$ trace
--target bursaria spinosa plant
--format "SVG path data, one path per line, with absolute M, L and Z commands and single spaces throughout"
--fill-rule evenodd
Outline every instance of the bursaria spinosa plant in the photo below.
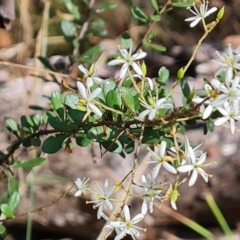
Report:
M 109 67 L 119 68 L 117 78 L 111 77 L 105 79 L 99 75 L 94 63 L 89 65 L 83 62 L 78 66 L 82 81 L 77 81 L 75 88 L 69 87 L 67 81 L 63 79 L 62 86 L 71 90 L 65 95 L 58 91 L 53 91 L 50 98 L 51 109 L 34 115 L 21 117 L 20 122 L 6 117 L 5 126 L 16 137 L 16 141 L 1 154 L 1 163 L 10 178 L 17 182 L 12 168 L 32 168 L 39 165 L 46 160 L 41 155 L 24 163 L 13 154 L 20 147 L 40 147 L 43 153 L 54 154 L 63 148 L 69 153 L 73 151 L 73 140 L 79 147 L 88 147 L 97 142 L 101 147 L 103 156 L 107 152 L 115 154 L 119 154 L 124 157 L 134 151 L 134 156 L 128 174 L 117 182 L 106 179 L 100 183 L 96 182 L 94 186 L 88 176 L 79 176 L 75 182 L 75 197 L 88 197 L 87 204 L 92 204 L 96 212 L 96 220 L 103 218 L 106 222 L 99 236 L 114 236 L 116 240 L 120 240 L 129 234 L 134 240 L 147 230 L 141 226 L 146 215 L 155 212 L 164 204 L 169 203 L 173 209 L 177 211 L 177 201 L 181 196 L 179 185 L 185 185 L 191 187 L 195 186 L 196 181 L 208 182 L 211 177 L 209 166 L 213 164 L 208 162 L 207 153 L 201 150 L 202 143 L 191 142 L 185 132 L 185 127 L 187 123 L 196 124 L 197 119 L 205 124 L 205 132 L 212 132 L 214 128 L 228 122 L 232 133 L 236 133 L 236 122 L 240 121 L 239 103 L 240 99 L 240 54 L 235 54 L 229 45 L 229 54 L 217 54 L 220 59 L 218 72 L 212 79 L 206 80 L 203 89 L 191 89 L 185 78 L 185 74 L 195 57 L 196 53 L 203 41 L 217 25 L 223 16 L 224 8 L 219 10 L 215 7 L 209 8 L 209 3 L 203 0 L 200 4 L 192 1 L 167 1 L 165 5 L 161 6 L 156 1 L 152 0 L 154 15 L 148 16 L 138 7 L 132 8 L 132 14 L 138 21 L 148 24 L 148 29 L 142 40 L 138 43 L 134 43 L 130 36 L 122 35 L 122 45 L 118 47 L 119 51 L 116 55 L 109 57 L 106 63 Z M 203 34 L 193 51 L 192 55 L 187 64 L 179 69 L 175 81 L 170 88 L 166 87 L 170 74 L 168 69 L 163 66 L 159 69 L 158 78 L 149 78 L 147 74 L 147 67 L 145 60 L 148 54 L 147 49 L 151 48 L 160 51 L 164 50 L 164 46 L 157 45 L 152 43 L 154 36 L 153 26 L 164 17 L 164 12 L 176 7 L 194 16 L 186 18 L 192 28 L 199 24 L 203 25 Z M 9 187 L 9 197 L 8 202 L 1 205 L 2 219 L 14 217 L 13 213 L 20 200 L 17 183 Z M 174 102 L 172 94 L 178 83 L 181 87 L 182 93 L 182 102 L 180 106 Z M 134 199 L 141 199 L 142 203 L 137 214 L 131 218 L 131 204 Z M 150 158 L 144 161 L 138 156 L 141 147 L 146 149 L 150 154 Z M 140 178 L 136 178 L 138 167 L 143 164 L 149 170 L 141 174 Z M 210 14 L 214 21 L 208 21 Z M 4 231 L 3 224 L 0 232 Z

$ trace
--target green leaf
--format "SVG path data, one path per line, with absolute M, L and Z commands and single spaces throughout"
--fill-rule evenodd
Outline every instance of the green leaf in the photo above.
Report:
M 0 208 L 2 213 L 8 218 L 12 218 L 13 216 L 13 212 L 11 208 L 8 204 L 1 204 L 1 207 Z
M 124 148 L 126 149 L 124 149 L 127 154 L 129 154 L 133 152 L 135 148 L 135 144 L 134 141 L 132 141 Z
M 127 32 L 126 32 L 122 34 L 121 37 L 121 41 L 123 45 L 123 46 L 125 49 L 129 49 L 132 43 L 132 40 L 130 36 Z
M 15 177 L 14 177 L 10 171 L 6 170 L 5 171 L 6 175 L 7 173 L 8 181 L 8 194 L 11 195 L 14 193 L 12 192 L 18 191 L 18 182 Z
M 25 148 L 30 147 L 32 146 L 32 142 L 31 139 L 25 139 L 22 144 L 23 144 L 23 145 Z
M 111 128 L 102 126 L 97 126 L 99 127 L 92 127 L 87 133 L 87 138 L 93 141 L 98 142 L 103 142 L 107 141 L 112 140 L 116 137 L 119 132 L 119 130 L 115 128 Z
M 41 111 L 46 109 L 42 107 L 37 105 L 29 105 L 29 109 L 36 110 L 36 111 L 40 110 Z
M 42 147 L 43 152 L 51 154 L 55 153 L 61 149 L 64 141 L 70 136 L 67 134 L 56 134 L 49 137 L 43 142 Z
M 126 92 L 122 94 L 122 99 L 124 103 L 125 107 L 126 105 L 128 109 L 133 113 L 137 112 L 135 111 L 135 107 L 134 98 L 131 93 L 130 90 L 127 90 Z
M 99 6 L 96 8 L 96 12 L 99 13 L 101 13 L 107 10 L 116 8 L 117 6 L 117 4 L 116 3 L 106 2 L 104 3 L 103 3 Z
M 46 159 L 44 158 L 38 157 L 30 160 L 24 161 L 15 161 L 12 166 L 16 168 L 31 168 L 41 165 Z
M 51 95 L 51 103 L 52 105 L 54 110 L 56 110 L 58 114 L 61 118 L 62 119 L 64 119 L 64 108 L 62 94 L 58 91 L 53 91 Z
M 204 134 L 207 134 L 209 132 L 213 132 L 214 130 L 214 121 L 210 119 L 209 119 L 205 121 L 206 125 L 204 127 Z
M 1 224 L 3 223 L 0 223 L 0 234 L 4 234 L 6 232 L 6 228 Z
M 123 82 L 122 86 L 128 88 L 130 88 L 132 86 L 132 82 L 130 77 L 126 77 Z
M 155 31 L 151 31 L 148 36 L 147 39 L 148 42 L 151 40 L 157 35 Z
M 139 95 L 137 94 L 133 94 L 134 90 L 131 90 L 132 95 L 134 99 L 134 108 L 136 112 L 138 112 L 140 108 Z
M 31 131 L 32 133 L 32 129 L 33 129 L 35 125 L 33 119 L 29 116 L 24 116 L 24 115 L 20 117 L 20 119 L 22 126 L 28 129 L 30 133 Z
M 70 109 L 68 112 L 68 116 L 70 121 L 74 123 L 81 123 L 84 116 L 85 116 L 86 112 L 83 112 L 77 109 Z
M 138 20 L 142 22 L 146 23 L 148 22 L 148 18 L 145 14 L 140 8 L 136 7 L 135 7 L 131 9 L 133 16 Z
M 63 32 L 66 37 L 73 37 L 75 36 L 75 32 L 76 30 L 74 25 L 71 21 L 67 20 L 65 20 L 65 19 L 61 21 L 61 28 Z
M 77 145 L 81 146 L 82 147 L 87 147 L 91 145 L 92 145 L 92 141 L 89 139 L 88 139 L 86 134 L 84 133 L 79 132 L 79 134 L 78 132 L 75 136 Z
M 50 62 L 49 59 L 41 56 L 38 57 L 38 58 L 40 61 L 44 66 L 45 67 L 53 71 L 55 71 Z
M 153 8 L 154 8 L 157 13 L 159 10 L 158 4 L 156 0 L 151 0 Z
M 111 108 L 113 109 L 120 110 L 121 110 L 122 102 L 121 97 L 118 91 L 116 90 L 111 90 L 107 93 L 106 98 L 106 105 Z M 116 118 L 118 114 L 117 114 L 113 112 L 113 114 Z
M 6 119 L 5 117 L 5 125 L 8 130 L 12 133 L 16 134 L 19 130 L 19 127 L 16 121 L 12 118 L 7 117 Z
M 41 146 L 41 141 L 39 137 L 34 137 L 36 138 L 31 138 L 31 145 L 35 147 L 37 147 Z
M 88 50 L 83 53 L 82 56 L 85 57 L 90 57 L 97 53 L 98 53 L 102 50 L 101 49 L 100 45 L 95 45 L 95 46 L 88 48 Z
M 146 127 L 144 130 L 142 142 L 144 143 L 153 144 L 158 144 L 160 141 L 160 136 L 158 132 L 159 131 L 154 130 L 151 128 L 150 127 Z
M 66 95 L 64 99 L 64 104 L 73 109 L 77 109 L 77 108 L 76 106 L 79 101 L 79 99 L 78 95 L 71 93 L 70 93 Z
M 158 22 L 162 19 L 161 18 L 159 15 L 151 15 L 150 17 L 151 21 Z
M 41 114 L 37 113 L 32 117 L 32 119 L 36 127 L 39 127 L 40 123 L 41 125 L 41 121 L 42 117 Z
M 182 79 L 180 83 L 181 89 L 183 93 L 184 96 L 188 99 L 188 98 L 190 94 L 191 90 L 188 83 L 185 79 Z
M 12 193 L 9 198 L 8 203 L 9 207 L 13 210 L 11 211 L 14 211 L 18 205 L 20 200 L 20 196 L 18 192 L 16 191 Z
M 63 0 L 63 1 L 65 4 L 70 13 L 73 15 L 76 20 L 80 20 L 81 16 L 79 12 L 78 7 L 70 0 Z
M 80 44 L 77 38 L 75 38 L 72 40 L 72 44 L 74 48 L 74 50 L 78 53 L 79 52 Z
M 193 5 L 194 0 L 184 0 L 184 2 L 178 2 L 180 1 L 176 2 L 174 2 L 173 1 L 172 6 L 177 7 L 181 7 L 185 8 L 190 7 Z
M 104 148 L 110 152 L 117 153 L 121 153 L 123 149 L 123 147 L 120 141 L 118 140 L 114 142 L 112 141 L 107 142 L 103 142 L 101 143 Z
M 165 86 L 167 81 L 168 80 L 170 75 L 169 70 L 165 67 L 164 66 L 160 68 L 158 74 L 158 79 L 157 77 L 156 81 L 158 84 L 163 85 Z
M 116 87 L 116 83 L 114 79 L 109 78 L 108 80 L 107 78 L 108 84 L 104 84 L 103 87 L 103 91 L 105 98 L 107 94 L 110 90 L 114 90 Z
M 151 48 L 157 51 L 163 52 L 166 51 L 166 47 L 159 45 L 151 43 L 150 43 L 146 40 L 145 39 L 141 42 L 143 42 L 143 45 Z
M 60 119 L 60 118 L 56 116 L 55 117 L 53 113 L 49 112 L 47 113 L 48 117 L 48 122 L 55 130 L 64 131 L 68 131 L 77 130 L 78 128 L 79 127 L 75 124 L 68 124 Z

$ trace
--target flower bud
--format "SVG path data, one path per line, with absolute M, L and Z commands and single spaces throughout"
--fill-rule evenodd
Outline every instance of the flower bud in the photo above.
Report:
M 89 69 L 89 76 L 92 76 L 94 72 L 94 64 L 92 64 Z
M 217 20 L 221 20 L 224 15 L 225 10 L 225 6 L 223 6 L 219 11 L 217 15 Z
M 143 73 L 144 76 L 146 76 L 147 70 L 145 62 L 143 61 L 141 65 L 141 69 Z
M 179 80 L 183 78 L 184 76 L 184 68 L 183 67 L 179 69 L 177 73 L 177 80 Z

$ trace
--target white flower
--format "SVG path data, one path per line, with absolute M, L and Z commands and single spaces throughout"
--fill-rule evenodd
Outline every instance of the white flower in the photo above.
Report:
M 119 240 L 123 238 L 128 234 L 131 235 L 132 238 L 135 239 L 135 237 L 139 237 L 140 235 L 139 231 L 137 230 L 141 230 L 145 231 L 145 229 L 135 226 L 135 224 L 141 221 L 144 217 L 144 215 L 140 213 L 141 214 L 138 214 L 132 219 L 131 220 L 129 208 L 127 205 L 124 205 L 123 210 L 124 217 L 124 221 L 111 221 L 106 225 L 105 225 L 103 229 L 106 230 L 110 230 L 113 228 L 115 229 L 117 234 L 114 240 Z
M 153 178 L 156 178 L 162 166 L 168 171 L 171 173 L 176 174 L 177 172 L 177 170 L 170 164 L 166 161 L 172 159 L 170 156 L 165 156 L 166 149 L 167 143 L 164 141 L 162 141 L 160 146 L 159 153 L 160 154 L 157 154 L 150 149 L 147 149 L 153 154 L 150 158 L 151 160 L 145 163 L 157 163 L 153 170 Z
M 229 101 L 229 104 L 233 104 L 235 101 L 239 101 L 240 99 L 240 91 L 239 87 L 240 77 L 238 76 L 236 76 L 233 80 L 227 79 L 224 86 L 219 80 L 215 79 L 213 79 L 212 83 L 216 85 L 214 86 L 218 86 L 218 90 L 221 94 L 212 102 L 217 107 L 223 104 L 227 101 Z
M 92 203 L 96 204 L 95 207 L 98 207 L 97 218 L 98 219 L 100 219 L 103 214 L 103 211 L 105 207 L 109 209 L 109 210 L 113 210 L 113 206 L 111 202 L 112 199 L 110 199 L 111 194 L 114 192 L 114 186 L 113 186 L 110 188 L 108 188 L 108 180 L 106 179 L 104 183 L 104 185 L 103 190 L 97 183 L 99 190 L 100 188 L 100 193 L 94 192 L 96 191 L 88 190 L 95 194 L 97 198 L 97 200 L 89 201 L 87 201 L 87 205 L 88 203 Z
M 224 116 L 214 121 L 214 125 L 217 126 L 219 126 L 223 124 L 228 121 L 229 121 L 231 132 L 233 134 L 234 134 L 236 126 L 235 125 L 235 121 L 240 121 L 240 117 L 239 106 L 239 102 L 235 102 L 232 106 L 226 101 L 223 106 L 224 107 L 217 107 L 218 111 Z
M 220 93 L 217 89 L 221 86 L 219 85 L 215 85 L 219 83 L 213 79 L 212 83 L 215 88 L 216 86 L 216 89 L 212 89 L 212 88 L 209 84 L 205 84 L 205 86 L 204 86 L 207 97 L 209 97 L 208 101 L 204 99 L 206 98 L 202 98 L 197 96 L 192 99 L 192 101 L 198 104 L 204 102 L 204 105 L 208 105 L 206 106 L 203 112 L 202 119 L 206 119 L 210 116 L 213 111 L 215 107 L 220 106 L 224 103 L 220 97 Z
M 93 112 L 99 117 L 103 116 L 102 115 L 102 113 L 97 106 L 95 106 L 92 102 L 94 99 L 95 98 L 100 94 L 102 90 L 101 88 L 97 88 L 92 92 L 91 93 L 89 87 L 87 90 L 85 87 L 81 82 L 77 82 L 77 86 L 82 97 L 77 105 L 84 106 L 86 106 L 88 111 L 92 111 Z
M 76 182 L 75 180 L 75 184 L 76 184 L 78 189 L 74 195 L 76 197 L 78 197 L 82 195 L 85 189 L 86 190 L 87 188 L 87 184 L 89 180 L 89 178 L 85 179 L 87 178 L 83 178 L 82 181 L 80 178 L 77 178 Z
M 156 199 L 161 199 L 164 197 L 161 194 L 163 188 L 162 187 L 163 184 L 158 184 L 155 182 L 156 180 L 154 176 L 153 172 L 152 170 L 150 174 L 147 174 L 147 179 L 143 174 L 142 177 L 142 182 L 144 189 L 144 194 L 143 196 L 144 198 L 142 206 L 141 213 L 145 215 L 147 212 L 148 209 L 150 213 L 153 213 L 153 204 L 158 205 L 154 202 L 156 197 Z
M 128 68 L 129 70 L 130 65 L 138 75 L 142 75 L 142 71 L 140 67 L 135 61 L 139 60 L 145 57 L 146 57 L 147 53 L 145 52 L 139 52 L 132 55 L 132 43 L 129 49 L 129 53 L 126 49 L 119 49 L 120 52 L 122 56 L 122 58 L 120 58 L 112 60 L 109 62 L 108 63 L 109 66 L 114 66 L 119 64 L 123 64 L 120 71 L 120 79 L 121 79 L 126 75 Z
M 191 163 L 192 164 L 189 164 L 183 165 L 177 168 L 178 171 L 183 173 L 186 172 L 190 173 L 192 170 L 192 174 L 189 181 L 189 187 L 194 185 L 197 179 L 199 173 L 201 175 L 206 182 L 208 182 L 209 173 L 208 175 L 202 168 L 203 167 L 208 165 L 210 164 L 207 164 L 203 165 L 206 159 L 206 152 L 201 154 L 201 156 L 197 158 L 191 146 L 189 144 L 188 148 L 188 152 L 190 157 Z
M 84 73 L 84 77 L 86 77 L 87 78 L 86 83 L 86 84 L 88 88 L 92 87 L 94 82 L 98 83 L 99 84 L 104 84 L 109 82 L 107 81 L 102 79 L 96 76 L 95 77 L 94 69 L 94 65 L 93 63 L 88 71 L 81 63 L 78 67 L 81 72 Z
M 203 22 L 205 18 L 214 12 L 218 10 L 217 9 L 216 7 L 212 7 L 212 8 L 208 10 L 208 1 L 203 0 L 203 2 L 200 6 L 199 12 L 194 2 L 193 9 L 194 7 L 193 11 L 190 7 L 189 10 L 196 16 L 185 19 L 185 21 L 192 21 L 192 24 L 191 22 L 190 27 L 193 27 L 197 25 L 202 19 Z
M 168 100 L 165 98 L 158 99 L 158 94 L 156 95 L 156 99 L 152 97 L 152 96 L 150 92 L 150 97 L 148 97 L 148 100 L 149 104 L 141 99 L 138 100 L 140 100 L 140 104 L 145 108 L 147 109 L 143 111 L 138 115 L 137 119 L 141 121 L 145 119 L 145 118 L 147 115 L 149 120 L 153 120 L 156 117 L 158 110 L 163 109 L 172 109 L 173 107 L 174 106 L 170 103 L 164 103 Z
M 220 70 L 219 68 L 218 72 L 224 70 L 226 71 L 226 78 L 231 79 L 233 78 L 233 74 L 236 70 L 239 71 L 240 69 L 240 54 L 237 54 L 233 53 L 233 51 L 231 47 L 231 45 L 228 45 L 229 50 L 229 54 L 224 53 L 223 56 L 218 53 L 220 52 L 216 51 L 217 56 L 223 61 L 221 62 L 214 60 L 216 62 L 221 65 Z

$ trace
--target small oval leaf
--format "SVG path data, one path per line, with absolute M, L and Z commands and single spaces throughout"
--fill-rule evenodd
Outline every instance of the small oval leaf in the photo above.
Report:
M 42 145 L 42 148 L 43 152 L 51 154 L 55 153 L 61 149 L 64 141 L 70 136 L 67 134 L 55 134 L 57 135 L 53 135 L 47 138 Z
M 35 158 L 30 160 L 24 161 L 19 161 L 13 162 L 15 163 L 11 166 L 18 168 L 32 168 L 40 165 L 46 160 L 45 158 L 41 158 L 39 157 L 40 158 Z
M 8 218 L 12 218 L 13 216 L 13 212 L 11 208 L 8 204 L 2 204 L 0 208 L 2 213 Z
M 15 191 L 16 192 L 13 192 L 9 198 L 8 203 L 9 207 L 13 210 L 11 211 L 14 211 L 18 205 L 20 201 L 20 197 L 19 193 Z

